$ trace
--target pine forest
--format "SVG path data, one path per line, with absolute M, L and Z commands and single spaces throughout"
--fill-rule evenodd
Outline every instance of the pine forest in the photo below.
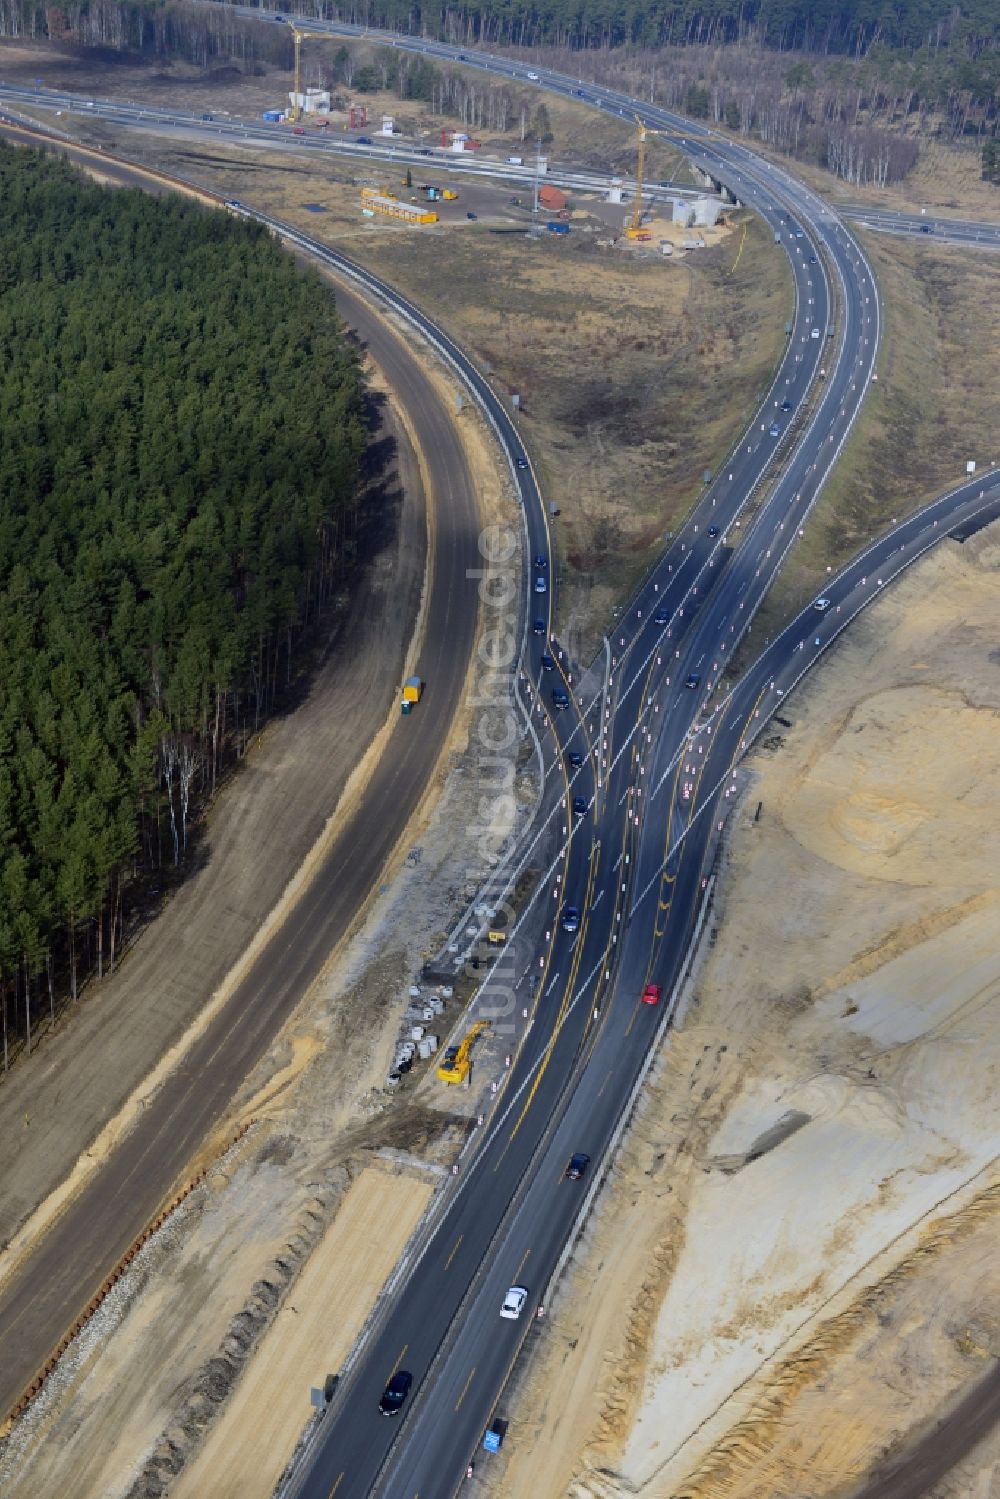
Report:
M 0 1005 L 4 1068 L 13 1042 L 30 1047 L 32 1015 L 112 967 L 134 897 L 158 870 L 182 864 L 195 809 L 273 709 L 277 695 L 300 669 L 310 630 L 341 573 L 365 447 L 363 387 L 357 356 L 344 336 L 329 289 L 294 265 L 265 230 L 193 202 L 92 185 L 63 163 L 33 152 L 0 146 L 0 879 Z

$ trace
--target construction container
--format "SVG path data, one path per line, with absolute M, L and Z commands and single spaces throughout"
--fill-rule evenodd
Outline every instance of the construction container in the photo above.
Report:
M 275 110 L 267 110 L 262 113 L 262 119 L 267 122 L 276 123 L 280 123 L 283 117 L 282 112 Z
M 538 191 L 538 201 L 546 210 L 555 211 L 566 209 L 568 200 L 565 193 L 550 184 L 543 184 Z
M 425 1027 L 421 1025 L 414 1025 L 411 1029 L 410 1034 L 410 1038 L 414 1043 L 418 1043 L 423 1039 L 425 1032 Z
M 565 235 L 570 233 L 570 225 L 563 222 L 551 221 L 545 226 L 550 233 Z
M 418 225 L 437 223 L 437 215 L 417 204 L 401 202 L 389 193 L 380 193 L 374 189 L 366 188 L 362 190 L 362 212 L 367 216 L 378 214 L 407 223 Z
M 438 1038 L 435 1036 L 425 1036 L 421 1041 L 418 1048 L 418 1055 L 421 1060 L 427 1060 L 436 1053 L 438 1046 Z
M 403 693 L 403 698 L 404 702 L 416 703 L 420 701 L 423 689 L 423 681 L 417 676 L 412 676 L 404 682 Z

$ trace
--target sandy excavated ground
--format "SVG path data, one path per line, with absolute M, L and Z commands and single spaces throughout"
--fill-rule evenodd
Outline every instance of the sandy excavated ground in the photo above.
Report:
M 861 620 L 825 667 L 784 706 L 790 728 L 777 727 L 743 773 L 745 797 L 731 824 L 728 864 L 717 897 L 714 936 L 630 1136 L 547 1324 L 546 1338 L 513 1397 L 505 1463 L 491 1465 L 497 1494 L 787 1499 L 847 1494 L 1000 1357 L 1000 1147 L 994 1105 L 1000 1074 L 1000 925 L 1000 527 L 961 546 L 947 542 Z M 940 1487 L 940 1499 L 992 1495 L 1000 1444 L 987 1445 Z
M 240 1499 L 271 1493 L 292 1454 L 294 1442 L 288 1439 L 305 1423 L 307 1386 L 322 1388 L 326 1375 L 340 1367 L 362 1325 L 365 1314 L 394 1265 L 427 1204 L 431 1189 L 425 1181 L 368 1169 L 352 1187 L 331 1228 L 313 1254 L 295 1289 L 294 1305 L 290 1299 L 264 1339 L 223 1420 L 215 1426 L 197 1458 L 170 1489 L 173 1499 Z

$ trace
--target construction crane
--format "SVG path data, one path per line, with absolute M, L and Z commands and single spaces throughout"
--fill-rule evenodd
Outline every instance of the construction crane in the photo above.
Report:
M 481 1019 L 473 1025 L 459 1044 L 447 1048 L 437 1069 L 437 1076 L 441 1081 L 451 1084 L 463 1083 L 468 1077 L 471 1067 L 470 1055 L 474 1041 L 480 1033 L 490 1028 L 490 1021 Z
M 666 138 L 678 138 L 683 141 L 687 139 L 684 132 L 673 130 L 654 130 L 646 126 L 636 114 L 635 119 L 638 127 L 637 162 L 635 189 L 635 199 L 631 219 L 626 228 L 626 237 L 631 240 L 650 239 L 649 230 L 642 228 L 642 193 L 644 184 L 646 143 L 649 136 L 653 135 Z
M 630 223 L 626 228 L 626 237 L 631 240 L 649 237 L 648 231 L 642 229 L 642 193 L 644 177 L 646 142 L 649 130 L 639 118 L 635 116 L 638 129 L 638 152 L 635 185 L 635 200 Z
M 293 124 L 297 124 L 301 117 L 302 111 L 300 103 L 301 94 L 300 83 L 300 54 L 302 40 L 306 37 L 325 37 L 329 40 L 331 36 L 330 32 L 303 28 L 290 20 L 286 23 L 293 36 L 294 50 L 294 64 L 292 105 L 288 115 Z

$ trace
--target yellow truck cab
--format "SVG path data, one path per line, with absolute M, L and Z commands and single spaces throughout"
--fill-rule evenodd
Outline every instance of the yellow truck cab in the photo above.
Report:
M 423 681 L 417 676 L 411 676 L 404 684 L 402 693 L 401 712 L 405 715 L 411 713 L 413 705 L 419 702 L 423 691 Z

